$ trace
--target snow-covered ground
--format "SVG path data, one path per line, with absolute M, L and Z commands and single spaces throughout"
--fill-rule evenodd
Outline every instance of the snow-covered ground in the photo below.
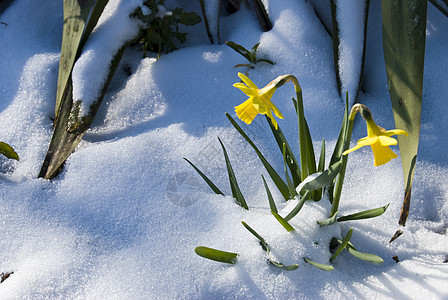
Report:
M 447 73 L 448 19 L 429 4 L 421 139 L 412 195 L 411 213 L 402 236 L 391 244 L 389 240 L 396 230 L 403 196 L 402 168 L 399 158 L 381 167 L 374 167 L 370 149 L 364 148 L 350 155 L 340 208 L 343 215 L 391 203 L 385 214 L 377 218 L 343 223 L 320 229 L 315 221 L 328 216 L 329 205 L 324 201 L 307 204 L 291 222 L 297 231 L 288 234 L 271 215 L 261 175 L 268 177 L 256 155 L 229 123 L 224 113 L 234 115 L 234 107 L 247 98 L 231 85 L 239 80 L 234 65 L 244 62 L 243 58 L 225 45 L 209 45 L 203 22 L 188 29 L 189 38 L 182 48 L 157 60 L 142 57 L 137 50 L 126 51 L 122 64 L 131 69 L 131 76 L 119 69 L 91 129 L 67 162 L 62 173 L 52 181 L 37 179 L 51 136 L 62 28 L 62 0 L 40 1 L 16 0 L 0 17 L 0 140 L 11 144 L 20 156 L 20 162 L 1 160 L 0 195 L 0 272 L 14 272 L 0 287 L 0 299 L 206 299 L 229 298 L 328 299 L 355 298 L 448 299 L 448 264 L 443 262 L 448 256 L 448 162 L 446 151 L 448 132 L 446 96 L 448 92 Z M 337 138 L 344 107 L 338 94 L 333 67 L 332 41 L 308 2 L 294 0 L 270 0 L 268 4 L 273 30 L 263 33 L 255 16 L 244 7 L 234 15 L 221 18 L 221 40 L 230 40 L 250 48 L 260 41 L 259 55 L 275 62 L 274 66 L 260 63 L 248 75 L 260 88 L 279 75 L 294 74 L 303 88 L 305 113 L 316 148 L 320 149 L 321 139 L 326 138 L 328 156 Z M 377 123 L 388 130 L 394 127 L 382 54 L 380 0 L 371 2 L 364 86 L 359 101 L 370 108 Z M 303 256 L 321 263 L 329 263 L 328 239 L 345 235 L 351 228 L 355 229 L 351 240 L 359 251 L 377 254 L 385 260 L 382 265 L 373 265 L 356 259 L 345 251 L 333 261 L 334 271 L 326 272 L 304 263 Z M 205 172 L 227 196 L 231 194 L 218 135 L 226 146 L 242 191 L 249 205 L 249 212 L 237 206 L 231 197 L 215 195 L 183 158 L 188 158 Z M 283 161 L 264 118 L 259 115 L 250 126 L 239 122 L 279 172 L 283 175 Z M 297 121 L 290 99 L 295 94 L 292 85 L 288 84 L 274 93 L 273 101 L 286 118 L 278 121 L 296 153 Z M 237 265 L 228 265 L 200 258 L 193 250 L 199 245 L 240 253 Z M 272 257 L 286 264 L 299 264 L 298 270 L 287 272 L 266 263 L 266 255 L 254 237 L 240 224 L 245 221 L 267 240 L 272 249 Z M 284 202 L 272 182 L 267 180 L 282 215 L 295 204 Z M 365 136 L 365 123 L 357 119 L 353 140 Z M 190 1 L 187 9 L 200 11 L 198 1 Z

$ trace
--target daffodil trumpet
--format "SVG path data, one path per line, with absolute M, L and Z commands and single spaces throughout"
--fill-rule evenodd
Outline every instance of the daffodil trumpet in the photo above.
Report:
M 285 75 L 279 76 L 269 83 L 264 87 L 260 89 L 245 75 L 241 73 L 237 73 L 243 82 L 244 83 L 239 82 L 234 84 L 233 86 L 239 89 L 249 97 L 245 102 L 235 107 L 235 111 L 238 117 L 247 124 L 251 124 L 252 122 L 258 114 L 264 114 L 268 116 L 277 131 L 279 125 L 274 117 L 274 115 L 283 120 L 283 116 L 278 108 L 272 103 L 271 99 L 277 88 L 278 88 L 290 81 L 294 84 L 294 86 L 297 98 L 296 102 L 297 106 L 296 108 L 298 116 L 300 149 L 301 177 L 306 178 L 313 170 L 308 170 L 307 165 L 306 151 L 309 147 L 313 148 L 308 143 L 306 138 L 304 112 L 303 107 L 302 91 L 297 78 L 292 75 Z
M 270 118 L 276 129 L 278 128 L 278 124 L 273 115 L 273 114 L 283 120 L 283 116 L 278 108 L 272 103 L 271 99 L 277 88 L 292 80 L 298 87 L 298 81 L 293 75 L 287 75 L 279 76 L 264 87 L 260 89 L 243 73 L 238 73 L 238 75 L 244 83 L 239 82 L 234 84 L 233 86 L 239 89 L 249 97 L 245 102 L 235 107 L 236 115 L 243 121 L 248 124 L 251 124 L 255 117 L 259 114 L 265 114 Z
M 375 123 L 372 117 L 370 110 L 364 105 L 360 104 L 357 104 L 353 106 L 349 119 L 351 123 L 357 111 L 360 111 L 361 115 L 366 122 L 367 128 L 367 137 L 360 139 L 355 147 L 344 151 L 343 156 L 365 146 L 370 146 L 374 156 L 374 166 L 379 166 L 385 164 L 398 156 L 389 147 L 393 145 L 397 145 L 397 140 L 390 136 L 397 135 L 409 135 L 406 131 L 398 129 L 389 130 L 387 131 Z
M 344 140 L 345 141 L 343 149 L 342 158 L 343 165 L 335 186 L 334 195 L 330 216 L 333 216 L 338 210 L 340 196 L 341 194 L 347 161 L 347 155 L 352 152 L 357 150 L 365 146 L 370 146 L 374 156 L 374 166 L 380 166 L 388 162 L 398 156 L 389 147 L 397 144 L 397 140 L 391 137 L 394 135 L 408 135 L 406 131 L 398 129 L 389 130 L 387 131 L 375 123 L 372 117 L 370 110 L 363 104 L 355 104 L 351 110 L 348 119 L 348 126 Z M 348 149 L 351 138 L 354 120 L 357 112 L 359 111 L 367 126 L 367 137 L 359 139 L 357 144 L 355 147 Z

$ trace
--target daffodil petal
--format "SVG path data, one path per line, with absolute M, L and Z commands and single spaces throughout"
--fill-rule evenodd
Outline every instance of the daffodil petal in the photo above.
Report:
M 388 136 L 379 136 L 378 138 L 381 146 L 388 146 L 397 145 L 397 140 Z
M 372 144 L 371 147 L 374 157 L 374 166 L 379 166 L 385 164 L 391 160 L 397 157 L 397 153 L 396 155 L 390 148 L 386 146 L 382 146 L 378 144 Z
M 244 84 L 242 83 L 237 83 L 233 84 L 234 87 L 239 89 L 249 97 L 257 95 L 257 93 L 255 91 Z
M 238 117 L 243 121 L 248 124 L 252 124 L 251 123 L 256 116 L 257 116 L 258 112 L 254 107 L 252 99 L 250 98 L 241 104 L 235 107 L 235 111 Z
M 398 135 L 403 135 L 408 136 L 408 134 L 405 130 L 395 129 L 393 130 L 389 130 L 384 132 L 383 134 L 387 136 Z
M 366 145 L 362 145 L 358 144 L 356 146 L 347 150 L 342 153 L 342 155 L 346 155 L 352 152 L 357 150 L 362 147 Z
M 378 136 L 374 136 L 372 137 L 368 137 L 362 138 L 358 140 L 358 145 L 362 146 L 366 146 L 374 144 L 378 142 Z
M 272 105 L 272 109 L 274 113 L 278 118 L 283 119 L 284 119 L 284 118 L 279 109 L 273 104 Z
M 247 76 L 242 73 L 238 73 L 238 75 L 245 84 L 249 87 L 253 89 L 257 89 L 258 91 L 258 88 Z

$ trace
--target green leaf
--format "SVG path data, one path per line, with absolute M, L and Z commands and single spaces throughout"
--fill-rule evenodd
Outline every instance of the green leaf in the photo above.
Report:
M 209 186 L 216 194 L 220 194 L 224 196 L 224 195 L 208 177 L 202 172 L 191 162 L 188 159 L 184 158 L 198 173 L 206 182 Z
M 259 235 L 254 229 L 249 226 L 246 222 L 242 221 L 243 226 L 250 232 L 259 240 L 261 245 L 264 251 L 265 250 L 268 254 L 270 251 L 270 249 L 267 243 L 264 238 Z
M 59 116 L 59 112 L 62 105 L 64 95 L 67 95 L 68 91 L 71 90 L 71 73 L 74 65 L 81 52 L 80 46 L 82 37 L 91 9 L 94 4 L 94 0 L 81 1 L 73 0 L 63 0 L 63 13 L 64 17 L 62 42 L 61 49 L 61 57 L 59 66 L 56 101 L 55 110 L 55 121 Z
M 231 41 L 226 41 L 225 44 L 244 57 L 250 62 L 252 63 L 251 56 L 251 52 L 244 47 L 238 44 Z
M 255 64 L 260 62 L 264 62 L 272 65 L 276 64 L 272 61 L 267 59 L 256 59 L 254 62 Z
M 197 24 L 201 22 L 202 21 L 201 17 L 194 12 L 186 12 L 182 10 L 181 14 L 180 15 L 179 23 L 180 23 L 187 26 L 192 26 Z
M 342 162 L 340 161 L 332 165 L 314 179 L 306 183 L 301 187 L 301 191 L 304 190 L 313 191 L 322 188 L 331 184 L 340 171 L 342 166 Z
M 289 193 L 291 198 L 295 197 L 297 194 L 295 187 L 289 176 L 288 171 L 287 163 L 286 144 L 283 144 L 283 151 L 282 151 L 284 163 L 285 177 L 286 177 Z
M 266 119 L 270 127 L 279 148 L 283 154 L 283 144 L 287 145 L 286 146 L 286 151 L 287 159 L 286 161 L 290 170 L 294 186 L 297 186 L 301 181 L 301 172 L 300 167 L 287 141 L 279 125 L 276 129 L 272 122 L 272 121 L 269 117 L 265 116 Z
M 405 196 L 399 223 L 404 226 L 409 212 L 411 189 L 415 165 L 418 149 L 420 130 L 425 51 L 427 4 L 427 0 L 403 1 L 396 1 L 382 0 L 382 28 L 383 48 L 387 74 L 389 91 L 391 99 L 396 128 L 408 131 L 409 136 L 399 135 L 398 139 L 404 176 Z
M 307 258 L 304 258 L 305 262 L 306 262 L 314 266 L 315 267 L 325 271 L 330 271 L 334 270 L 334 267 L 330 265 L 322 264 L 314 262 Z
M 272 28 L 272 24 L 270 20 L 267 12 L 262 0 L 256 0 L 254 1 L 253 2 L 253 7 L 256 13 L 258 19 L 262 28 L 264 32 L 271 30 Z
M 349 242 L 352 235 L 353 229 L 351 228 L 340 244 L 338 248 L 336 250 L 332 257 L 330 258 L 330 262 L 334 260 L 342 251 L 342 250 L 346 248 L 346 247 Z
M 333 224 L 338 220 L 336 220 L 338 212 L 336 212 L 333 216 L 327 219 L 317 221 L 317 222 L 321 227 L 326 226 L 328 226 Z
M 277 212 L 271 211 L 271 212 L 274 216 L 285 229 L 289 232 L 296 230 L 285 220 L 285 219 L 280 216 Z
M 373 218 L 382 215 L 387 209 L 390 204 L 385 205 L 385 206 L 360 212 L 345 216 L 341 217 L 336 220 L 339 222 L 348 221 L 366 219 Z
M 346 245 L 346 250 L 352 255 L 361 260 L 362 260 L 378 265 L 383 263 L 384 262 L 382 258 L 374 254 L 364 253 L 357 251 L 354 246 L 350 243 L 348 243 L 347 247 Z
M 91 124 L 107 91 L 109 85 L 122 57 L 126 45 L 123 45 L 114 56 L 109 67 L 109 71 L 105 82 L 101 89 L 101 93 L 93 104 L 89 108 L 89 113 L 85 116 L 79 119 L 79 101 L 73 103 L 72 92 L 72 84 L 67 86 L 68 89 L 61 103 L 60 112 L 59 116 L 55 120 L 53 133 L 48 150 L 40 171 L 39 176 L 46 179 L 52 179 L 58 174 L 61 169 L 63 164 L 79 143 Z
M 288 221 L 298 214 L 299 212 L 302 208 L 305 202 L 311 198 L 312 192 L 310 191 L 306 191 L 305 193 L 300 199 L 297 204 L 289 214 L 285 217 L 284 216 L 284 220 Z
M 273 265 L 283 270 L 288 271 L 293 271 L 298 269 L 299 265 L 297 264 L 290 265 L 286 266 L 282 263 L 275 261 L 271 259 L 268 259 L 268 262 Z
M 263 180 L 264 186 L 265 187 L 268 198 L 269 203 L 271 211 L 274 212 L 278 213 L 278 211 L 275 202 L 268 186 L 263 175 L 261 175 Z
M 323 172 L 325 167 L 325 150 L 326 152 L 325 145 L 325 139 L 322 140 L 322 145 L 319 160 L 318 167 L 317 171 L 319 172 Z
M 235 264 L 237 261 L 238 254 L 236 253 L 222 251 L 207 247 L 201 246 L 200 246 L 195 249 L 196 254 L 202 257 L 212 260 L 225 263 L 231 264 Z
M 17 153 L 15 151 L 9 144 L 2 142 L 0 142 L 0 153 L 9 159 L 13 159 L 19 161 L 19 157 Z
M 229 120 L 236 129 L 252 147 L 255 151 L 274 183 L 277 187 L 285 199 L 286 200 L 290 199 L 289 191 L 287 185 L 277 173 L 262 154 L 260 151 L 252 141 L 230 115 L 227 112 L 226 115 Z
M 346 97 L 345 104 L 344 114 L 339 134 L 330 161 L 330 165 L 334 164 L 335 163 L 341 159 L 342 153 L 347 149 L 343 149 L 346 143 L 347 136 L 347 132 L 349 125 L 349 106 L 348 93 L 346 93 Z
M 245 200 L 241 192 L 239 187 L 232 167 L 226 150 L 221 140 L 218 138 L 219 141 L 222 147 L 225 158 L 228 175 L 232 192 L 232 195 L 241 206 L 247 210 L 249 209 Z

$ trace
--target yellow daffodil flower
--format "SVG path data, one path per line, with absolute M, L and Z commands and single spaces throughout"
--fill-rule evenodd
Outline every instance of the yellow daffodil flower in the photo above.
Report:
M 259 114 L 266 114 L 271 120 L 276 129 L 279 127 L 272 113 L 273 112 L 278 118 L 283 119 L 283 116 L 276 106 L 270 101 L 277 87 L 275 84 L 268 84 L 265 88 L 260 89 L 245 75 L 239 72 L 238 75 L 242 80 L 246 84 L 240 83 L 235 83 L 233 86 L 239 89 L 246 94 L 250 98 L 243 103 L 235 107 L 236 114 L 241 120 L 250 125 L 254 118 Z
M 397 129 L 387 131 L 379 126 L 371 119 L 366 119 L 367 129 L 367 137 L 363 138 L 359 140 L 356 146 L 343 152 L 343 156 L 358 149 L 365 146 L 370 146 L 372 150 L 374 157 L 374 166 L 379 166 L 384 164 L 388 162 L 392 159 L 398 156 L 388 147 L 393 145 L 397 145 L 397 139 L 390 137 L 393 135 L 408 135 L 406 131 Z

